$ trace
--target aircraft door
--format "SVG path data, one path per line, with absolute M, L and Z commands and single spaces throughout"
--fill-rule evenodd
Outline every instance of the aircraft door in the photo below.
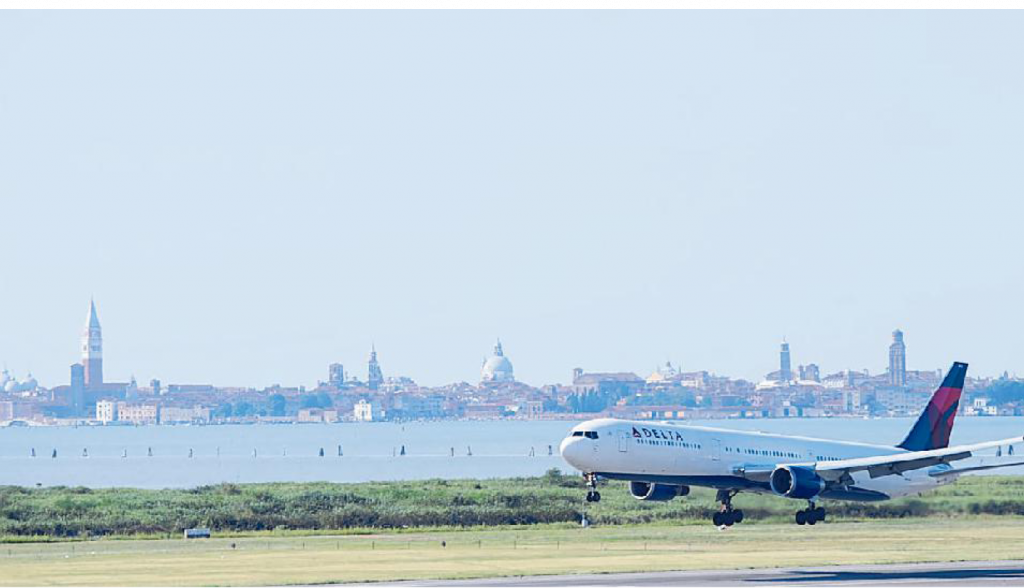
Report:
M 619 452 L 628 452 L 629 444 L 631 440 L 631 436 L 630 431 L 622 430 L 619 432 L 618 447 Z
M 718 439 L 711 439 L 711 456 L 712 460 L 717 461 L 721 460 L 721 441 Z

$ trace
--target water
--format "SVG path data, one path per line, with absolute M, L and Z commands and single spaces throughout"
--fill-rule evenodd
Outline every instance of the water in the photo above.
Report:
M 303 425 L 233 425 L 112 427 L 10 427 L 0 429 L 0 485 L 78 485 L 94 487 L 189 487 L 224 482 L 318 481 L 349 482 L 443 478 L 500 478 L 538 475 L 553 467 L 572 471 L 558 455 L 558 445 L 574 421 L 441 421 L 406 423 L 355 423 Z M 878 443 L 898 444 L 915 419 L 788 419 L 695 421 L 691 424 Z M 959 417 L 951 441 L 956 444 L 1002 439 L 1024 434 L 1024 417 Z M 1024 473 L 1024 469 L 1013 468 L 992 473 Z M 345 456 L 336 455 L 339 443 Z M 399 455 L 404 444 L 407 455 Z M 56 448 L 57 458 L 50 458 Z

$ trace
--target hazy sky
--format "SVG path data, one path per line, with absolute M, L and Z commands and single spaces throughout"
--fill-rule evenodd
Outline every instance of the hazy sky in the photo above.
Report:
M 386 375 L 407 375 L 426 385 L 478 379 L 481 362 L 499 335 L 520 379 L 536 384 L 569 380 L 572 368 L 647 373 L 663 361 L 754 379 L 777 367 L 778 342 L 787 337 L 795 364 L 817 362 L 825 373 L 847 368 L 884 370 L 892 329 L 905 330 L 910 369 L 946 368 L 953 360 L 971 361 L 973 374 L 1024 373 L 1024 270 L 1021 253 L 1024 116 L 1024 15 L 1014 12 L 267 12 L 0 12 L 0 359 L 19 377 L 30 369 L 45 386 L 66 382 L 92 295 L 104 326 L 107 379 L 251 385 L 314 384 L 336 360 L 364 379 L 367 352 L 375 341 Z

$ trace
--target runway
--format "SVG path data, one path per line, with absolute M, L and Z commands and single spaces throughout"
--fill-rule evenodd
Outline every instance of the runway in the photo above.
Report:
M 451 581 L 416 581 L 382 584 L 387 586 L 422 587 L 448 586 L 521 587 L 573 586 L 702 586 L 713 587 L 789 586 L 893 586 L 908 587 L 945 585 L 966 586 L 1024 586 L 1024 561 L 976 561 L 943 563 L 834 566 L 828 567 L 666 572 L 513 577 Z

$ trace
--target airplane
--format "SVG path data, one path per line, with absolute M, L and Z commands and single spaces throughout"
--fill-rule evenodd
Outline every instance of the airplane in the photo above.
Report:
M 896 446 L 841 441 L 707 427 L 604 418 L 586 421 L 575 426 L 560 445 L 562 458 L 585 476 L 588 503 L 601 500 L 596 486 L 599 479 L 628 481 L 630 495 L 644 501 L 665 501 L 688 495 L 692 486 L 707 487 L 717 490 L 716 500 L 721 506 L 712 518 L 715 525 L 724 528 L 743 521 L 744 511 L 733 507 L 732 499 L 741 492 L 772 494 L 807 502 L 808 507 L 795 513 L 797 525 L 813 525 L 826 519 L 826 509 L 818 503 L 822 500 L 877 501 L 920 493 L 954 481 L 967 472 L 1024 464 L 1020 461 L 956 468 L 951 463 L 975 456 L 979 451 L 1006 446 L 1011 455 L 1014 443 L 1024 442 L 1024 436 L 988 442 L 949 447 L 949 440 L 969 365 L 956 361 L 905 439 Z

